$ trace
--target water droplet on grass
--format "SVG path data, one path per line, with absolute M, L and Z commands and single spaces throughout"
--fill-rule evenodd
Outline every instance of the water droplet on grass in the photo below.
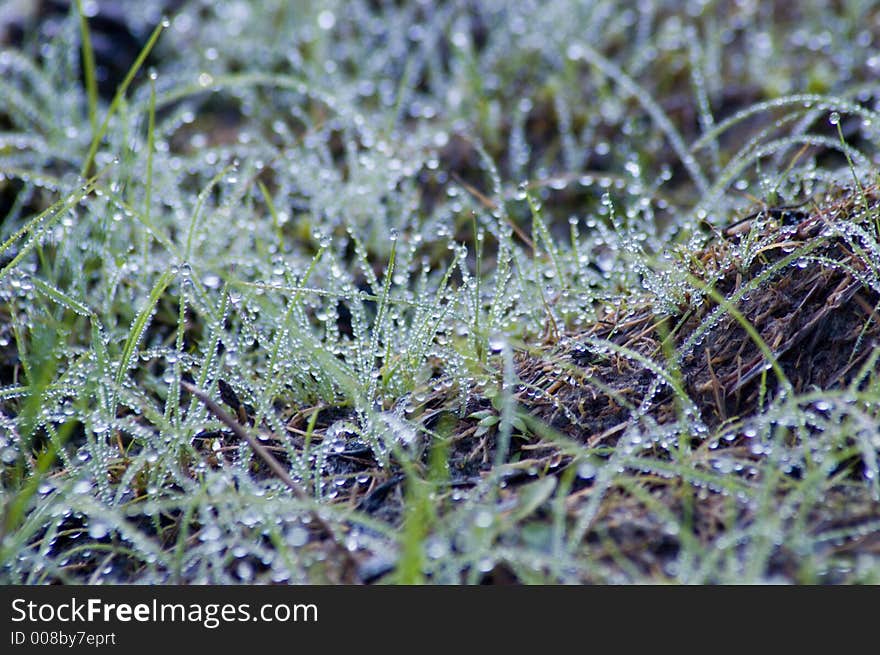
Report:
M 199 535 L 200 541 L 205 542 L 211 542 L 219 540 L 221 536 L 221 532 L 219 527 L 215 525 L 211 525 L 204 528 Z
M 429 558 L 434 559 L 440 559 L 447 555 L 449 551 L 449 545 L 446 540 L 434 537 L 436 538 L 431 538 L 426 542 L 425 551 Z
M 103 539 L 109 532 L 109 526 L 100 521 L 90 520 L 88 528 L 88 533 L 91 538 L 96 539 Z
M 287 544 L 293 547 L 299 547 L 303 546 L 308 542 L 309 534 L 307 530 L 300 526 L 292 526 L 287 532 L 285 536 L 285 540 Z
M 0 451 L 0 459 L 6 464 L 13 464 L 16 460 L 18 456 L 18 452 L 13 446 L 9 446 Z
M 578 477 L 585 479 L 591 479 L 596 476 L 597 471 L 596 467 L 593 463 L 589 462 L 583 462 L 578 465 L 577 472 Z
M 481 510 L 477 512 L 474 518 L 474 526 L 481 528 L 487 528 L 491 525 L 493 520 L 493 516 L 491 512 L 487 510 Z
M 489 337 L 488 345 L 491 351 L 496 352 L 500 352 L 504 348 L 506 344 L 506 340 L 503 334 L 496 333 Z
M 331 30 L 334 26 L 336 22 L 336 17 L 331 11 L 327 10 L 323 10 L 318 14 L 317 21 L 318 25 L 321 29 L 326 31 Z

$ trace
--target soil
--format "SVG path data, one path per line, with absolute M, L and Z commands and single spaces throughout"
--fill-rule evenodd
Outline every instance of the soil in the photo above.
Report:
M 678 411 L 670 386 L 662 382 L 647 362 L 668 370 L 662 343 L 669 333 L 680 358 L 678 366 L 681 383 L 706 426 L 713 428 L 754 415 L 780 390 L 780 381 L 761 348 L 737 319 L 709 296 L 683 304 L 677 314 L 662 313 L 649 302 L 624 314 L 613 311 L 581 333 L 567 335 L 548 351 L 531 351 L 518 356 L 518 373 L 523 385 L 518 395 L 519 403 L 535 416 L 580 441 L 592 444 L 619 433 L 636 415 L 649 415 L 661 424 L 675 419 Z M 876 265 L 866 253 L 867 246 L 843 231 L 865 202 L 877 207 L 877 192 L 868 189 L 863 199 L 853 193 L 812 211 L 793 212 L 780 222 L 770 209 L 756 215 L 749 226 L 714 241 L 694 258 L 704 269 L 703 280 L 714 278 L 714 290 L 726 298 L 741 296 L 734 306 L 762 338 L 795 394 L 814 389 L 834 389 L 850 384 L 879 342 L 878 290 L 869 283 Z M 731 255 L 746 237 L 756 245 L 750 262 Z M 597 352 L 596 340 L 608 341 L 620 349 Z M 747 289 L 759 276 L 766 276 L 754 289 Z

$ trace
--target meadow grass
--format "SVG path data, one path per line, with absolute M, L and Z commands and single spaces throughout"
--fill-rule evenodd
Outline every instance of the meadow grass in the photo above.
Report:
M 125 5 L 124 28 L 139 44 L 129 62 L 99 45 L 122 34 L 84 13 L 103 9 L 76 0 L 67 12 L 36 12 L 19 40 L 0 43 L 0 579 L 8 583 L 822 583 L 880 583 L 876 536 L 880 523 L 878 330 L 880 326 L 880 205 L 877 201 L 879 13 L 872 3 L 828 3 L 516 2 L 183 3 L 167 16 L 162 0 Z M 102 94 L 99 83 L 119 68 L 114 92 Z

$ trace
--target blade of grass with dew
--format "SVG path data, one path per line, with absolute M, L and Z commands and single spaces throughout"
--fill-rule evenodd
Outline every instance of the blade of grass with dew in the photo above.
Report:
M 174 349 L 175 353 L 174 361 L 172 365 L 173 373 L 167 391 L 164 417 L 167 422 L 173 425 L 175 432 L 179 434 L 181 430 L 180 389 L 180 381 L 182 368 L 181 359 L 184 354 L 184 335 L 186 327 L 187 295 L 184 285 L 184 280 L 180 278 L 179 283 L 178 311 Z
M 192 243 L 198 221 L 201 215 L 201 212 L 206 199 L 220 181 L 232 170 L 236 167 L 236 163 L 230 163 L 212 177 L 208 183 L 198 195 L 196 204 L 191 217 L 187 234 L 183 256 L 185 262 L 189 262 L 192 250 Z
M 262 181 L 258 179 L 257 184 L 260 191 L 272 218 L 273 225 L 278 243 L 277 243 L 279 250 L 283 247 L 283 234 L 278 214 L 270 193 Z
M 866 194 L 860 178 L 857 173 L 851 156 L 845 140 L 840 122 L 840 116 L 838 112 L 833 112 L 830 117 L 829 120 L 836 129 L 842 149 L 845 155 L 850 171 L 859 194 L 866 216 L 870 215 L 870 209 Z M 875 235 L 880 239 L 880 218 L 875 211 L 874 220 Z
M 39 278 L 32 278 L 33 283 L 38 292 L 42 294 L 56 303 L 84 317 L 96 318 L 95 313 L 87 306 L 82 302 L 63 292 Z
M 137 347 L 144 335 L 158 301 L 175 275 L 169 271 L 165 271 L 155 283 L 149 297 L 136 317 L 129 331 L 129 335 L 124 345 L 114 382 L 110 404 L 111 412 L 115 411 L 119 390 L 127 373 L 131 367 L 135 357 Z
M 546 251 L 551 260 L 557 275 L 557 279 L 561 286 L 564 282 L 563 270 L 559 260 L 559 254 L 554 241 L 551 236 L 544 220 L 540 206 L 535 198 L 530 192 L 526 192 L 526 196 L 533 221 L 534 230 L 538 233 L 545 245 Z
M 312 259 L 306 271 L 297 285 L 292 285 L 296 290 L 288 303 L 284 314 L 277 327 L 278 331 L 269 358 L 268 369 L 269 373 L 265 388 L 262 394 L 263 401 L 258 412 L 261 412 L 263 407 L 270 407 L 275 397 L 279 385 L 281 381 L 276 373 L 282 346 L 287 340 L 291 331 L 292 317 L 294 310 L 298 307 L 302 291 L 301 290 L 307 283 L 322 257 L 326 247 L 321 246 Z M 255 419 L 256 424 L 260 425 L 262 416 L 258 413 Z
M 408 365 L 411 369 L 417 366 L 424 358 L 434 338 L 447 315 L 455 304 L 453 300 L 443 303 L 443 299 L 447 291 L 450 279 L 458 260 L 459 254 L 457 250 L 453 256 L 453 260 L 447 268 L 435 291 L 433 303 L 425 308 L 424 317 L 422 323 L 416 327 L 412 348 L 408 350 L 409 356 Z
M 117 90 L 100 127 L 95 133 L 81 169 L 81 177 L 87 177 L 93 166 L 95 156 L 102 140 L 108 130 L 111 119 L 118 109 L 129 86 L 152 50 L 163 30 L 171 25 L 167 19 L 163 19 L 154 29 L 143 48 Z
M 107 168 L 89 181 L 77 192 L 55 203 L 29 221 L 9 237 L 0 247 L 0 256 L 10 248 L 14 243 L 30 233 L 32 237 L 0 271 L 0 280 L 23 259 L 40 241 L 39 236 L 55 225 L 66 212 L 94 190 L 98 178 L 107 170 Z
M 790 106 L 799 106 L 806 110 L 825 109 L 829 111 L 836 110 L 855 114 L 875 124 L 880 120 L 880 113 L 868 109 L 856 103 L 850 102 L 840 97 L 810 94 L 795 94 L 757 103 L 743 109 L 719 123 L 693 143 L 690 149 L 693 153 L 710 144 L 730 128 L 754 115 Z
M 76 7 L 79 19 L 83 67 L 88 103 L 88 116 L 93 136 L 96 132 L 97 122 L 98 88 L 96 74 L 96 65 L 88 20 L 83 10 L 82 0 L 76 0 Z
M 611 80 L 630 96 L 639 102 L 652 119 L 666 136 L 674 151 L 701 193 L 705 193 L 710 188 L 699 164 L 692 154 L 692 150 L 686 147 L 683 138 L 661 107 L 653 99 L 650 93 L 629 76 L 618 66 L 600 54 L 590 46 L 581 41 L 577 44 L 576 49 L 586 61 L 599 71 L 602 75 Z
M 215 363 L 222 337 L 222 327 L 228 316 L 231 306 L 228 289 L 230 285 L 226 284 L 220 294 L 220 307 L 217 313 L 218 319 L 212 320 L 209 324 L 209 334 L 204 351 L 204 358 L 200 364 L 198 377 L 196 379 L 196 386 L 203 389 L 207 387 L 207 381 L 214 371 Z M 191 417 L 198 402 L 197 397 L 192 397 L 190 403 L 187 415 Z
M 144 193 L 144 210 L 142 216 L 142 222 L 146 225 L 151 226 L 153 178 L 153 171 L 155 148 L 155 139 L 156 95 L 155 74 L 149 74 L 150 92 L 149 103 L 147 113 L 148 117 L 147 136 L 146 169 Z M 148 261 L 149 256 L 147 239 L 143 240 L 141 247 L 145 263 Z
M 370 340 L 370 361 L 374 367 L 376 359 L 380 356 L 378 350 L 380 336 L 384 326 L 389 300 L 390 288 L 393 276 L 398 238 L 396 232 L 392 237 L 389 258 L 384 274 L 381 294 L 378 301 L 377 311 Z M 371 403 L 375 402 L 378 389 L 378 377 L 369 376 L 368 398 Z M 388 362 L 391 344 L 390 339 L 386 346 L 386 352 L 383 357 L 383 364 Z
M 448 436 L 438 435 L 431 443 L 426 474 L 424 478 L 419 474 L 421 467 L 397 447 L 394 447 L 396 461 L 400 463 L 406 477 L 406 498 L 404 522 L 399 536 L 400 552 L 392 578 L 396 584 L 424 584 L 426 580 L 424 573 L 427 564 L 426 541 L 432 529 L 438 523 L 438 510 L 435 498 L 438 490 L 448 482 Z
M 811 134 L 806 134 L 779 138 L 761 145 L 745 155 L 732 160 L 719 175 L 712 187 L 706 191 L 700 202 L 700 207 L 709 207 L 715 204 L 722 195 L 729 184 L 751 164 L 767 156 L 775 154 L 794 146 L 816 146 L 841 151 L 848 157 L 856 159 L 865 168 L 870 167 L 869 159 L 864 155 L 845 143 L 842 144 L 833 138 Z
M 33 438 L 40 424 L 45 394 L 57 370 L 56 352 L 58 337 L 56 332 L 47 328 L 37 330 L 33 336 L 33 358 L 27 357 L 28 397 L 20 412 L 19 421 L 19 440 L 22 450 L 33 448 Z M 73 430 L 76 422 L 70 421 L 63 424 L 59 431 L 57 440 L 50 440 L 45 450 L 36 457 L 36 462 L 33 470 L 17 493 L 5 503 L 2 525 L 0 525 L 0 550 L 4 554 L 0 557 L 0 561 L 5 561 L 6 557 L 4 536 L 16 532 L 22 521 L 29 505 L 46 473 L 55 461 L 58 448 L 66 442 Z M 20 349 L 23 365 L 25 356 Z

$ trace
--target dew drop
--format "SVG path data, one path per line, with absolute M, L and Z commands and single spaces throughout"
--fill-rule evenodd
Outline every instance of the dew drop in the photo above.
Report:
M 591 462 L 583 462 L 577 466 L 577 474 L 579 478 L 586 479 L 590 479 L 594 478 L 597 472 L 596 466 Z
M 336 17 L 331 11 L 327 10 L 322 10 L 318 15 L 317 19 L 318 25 L 321 29 L 326 31 L 332 29 L 336 22 Z
M 295 526 L 288 530 L 285 537 L 287 544 L 293 547 L 299 547 L 303 546 L 308 542 L 309 534 L 307 530 L 300 526 Z
M 430 538 L 425 545 L 425 551 L 429 558 L 434 559 L 440 559 L 447 555 L 449 548 L 447 541 L 439 538 Z
M 474 526 L 481 528 L 487 528 L 492 525 L 493 518 L 492 513 L 487 510 L 481 510 L 475 515 L 474 522 Z
M 109 532 L 109 527 L 104 523 L 100 521 L 90 520 L 88 528 L 88 533 L 91 538 L 96 539 L 103 539 Z
M 503 334 L 496 333 L 489 337 L 488 345 L 491 351 L 496 352 L 502 351 L 506 344 L 506 340 Z
M 210 525 L 203 529 L 199 536 L 199 539 L 204 542 L 210 542 L 219 540 L 221 536 L 221 532 L 219 527 L 215 525 Z

